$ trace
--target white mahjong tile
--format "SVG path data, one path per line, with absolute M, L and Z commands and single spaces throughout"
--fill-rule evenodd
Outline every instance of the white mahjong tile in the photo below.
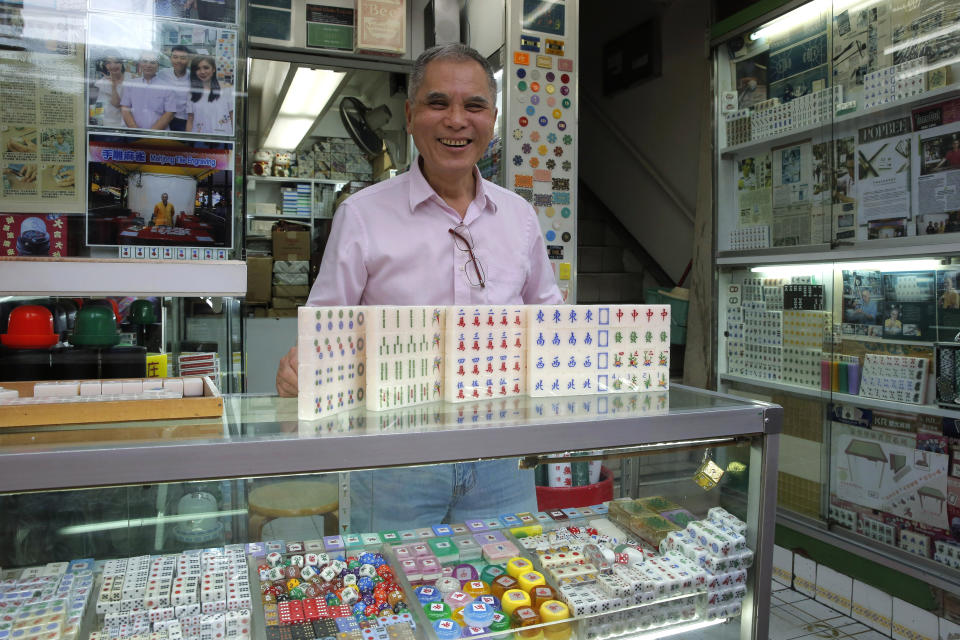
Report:
M 365 310 L 357 307 L 301 307 L 298 313 L 298 417 L 305 420 L 321 418 L 336 412 L 356 408 L 363 405 L 365 391 Z
M 371 410 L 391 409 L 442 399 L 444 323 L 445 309 L 437 307 L 375 307 L 370 310 L 371 320 L 367 325 L 367 408 Z
M 448 307 L 447 312 L 445 351 L 444 399 L 453 402 L 511 396 L 523 394 L 526 388 L 525 371 L 525 335 L 526 307 L 472 307 Z

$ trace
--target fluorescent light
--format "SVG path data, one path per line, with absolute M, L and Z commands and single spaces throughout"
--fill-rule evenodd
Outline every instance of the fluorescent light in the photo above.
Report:
M 845 11 L 856 13 L 864 10 L 882 1 L 883 0 L 833 0 L 814 0 L 797 8 L 765 25 L 750 35 L 750 40 L 754 41 L 783 33 L 806 22 L 814 19 L 823 14 L 839 15 Z M 885 53 L 889 53 L 888 49 Z
M 814 0 L 795 9 L 777 18 L 751 34 L 749 39 L 753 41 L 771 37 L 783 33 L 814 19 L 826 12 L 831 6 L 831 0 Z
M 751 268 L 751 272 L 755 273 L 762 274 L 768 277 L 775 277 L 779 278 L 795 276 L 817 275 L 828 269 L 832 268 L 831 263 L 824 263 L 820 264 L 802 264 L 772 265 L 760 266 Z
M 710 627 L 726 622 L 726 618 L 719 618 L 714 620 L 699 621 L 688 624 L 683 624 L 656 629 L 649 632 L 636 634 L 630 634 L 623 637 L 633 640 L 651 640 L 659 638 L 665 638 L 679 634 Z
M 229 517 L 248 514 L 246 509 L 235 509 L 229 510 L 190 514 L 173 515 L 131 519 L 125 519 L 69 526 L 61 528 L 57 533 L 61 535 L 73 535 L 94 532 L 156 525 L 162 523 L 179 522 L 211 518 Z
M 308 67 L 298 67 L 285 95 L 278 114 L 263 145 L 267 149 L 293 150 L 297 147 L 310 130 L 319 114 L 323 112 L 328 102 L 342 82 L 346 74 L 329 70 L 312 69 Z
M 847 263 L 838 263 L 845 270 L 876 270 L 888 272 L 895 272 L 929 270 L 936 270 L 940 265 L 940 261 L 936 259 L 915 259 L 911 260 L 881 261 L 871 261 Z
M 960 30 L 960 25 L 955 24 L 915 37 L 885 48 L 883 52 L 886 56 L 903 49 L 921 44 L 937 38 L 945 36 Z
M 278 115 L 274 122 L 268 135 L 263 145 L 265 149 L 293 150 L 297 147 L 314 124 L 315 117 L 291 117 Z
M 868 261 L 858 262 L 827 262 L 816 264 L 804 264 L 772 265 L 752 267 L 751 272 L 761 274 L 770 277 L 786 277 L 806 275 L 816 275 L 828 270 L 839 269 L 846 271 L 857 270 L 875 270 L 887 272 L 934 270 L 940 265 L 940 261 L 936 259 L 914 259 L 910 260 Z

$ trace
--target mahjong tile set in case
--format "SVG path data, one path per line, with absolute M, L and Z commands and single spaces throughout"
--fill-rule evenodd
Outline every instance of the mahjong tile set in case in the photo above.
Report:
M 687 623 L 720 622 L 740 614 L 754 553 L 746 546 L 746 524 L 717 506 L 702 520 L 666 498 L 655 496 L 636 500 L 626 498 L 593 506 L 511 514 L 416 529 L 344 534 L 303 541 L 271 541 L 106 560 L 82 559 L 19 570 L 0 581 L 0 636 L 6 640 L 240 640 L 412 640 L 419 638 L 451 640 L 514 630 L 522 637 L 567 640 L 607 635 L 612 624 L 629 633 Z
M 536 397 L 667 390 L 669 383 L 670 307 L 666 305 L 544 305 L 488 306 L 442 306 L 301 307 L 298 320 L 299 391 L 298 418 L 309 420 L 356 408 L 378 411 L 443 400 L 453 402 L 527 395 Z

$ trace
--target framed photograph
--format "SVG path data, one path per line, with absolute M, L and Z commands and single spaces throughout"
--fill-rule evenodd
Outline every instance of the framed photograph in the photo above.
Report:
M 86 219 L 86 243 L 91 246 L 119 246 L 134 245 L 215 248 L 230 248 L 232 243 L 233 207 L 234 145 L 229 142 L 187 140 L 174 138 L 152 138 L 91 133 L 88 142 L 88 209 Z
M 235 130 L 237 47 L 237 34 L 235 30 L 135 15 L 90 13 L 87 55 L 87 90 L 90 128 L 98 128 L 185 132 L 233 138 Z
M 888 338 L 911 340 L 933 340 L 931 326 L 935 319 L 936 279 L 934 271 L 919 271 L 915 272 L 883 273 L 884 300 L 883 337 Z

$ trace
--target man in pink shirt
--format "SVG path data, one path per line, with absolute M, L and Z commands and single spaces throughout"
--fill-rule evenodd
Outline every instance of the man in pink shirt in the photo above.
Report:
M 547 258 L 535 210 L 519 196 L 482 179 L 475 165 L 491 140 L 496 119 L 496 85 L 489 63 L 472 48 L 457 44 L 435 47 L 420 55 L 411 74 L 405 111 L 407 126 L 420 154 L 408 172 L 350 196 L 338 209 L 320 269 L 307 305 L 557 304 L 563 301 Z M 535 510 L 532 475 L 517 470 L 516 460 L 352 474 L 354 502 L 363 501 L 371 518 L 358 528 L 359 512 L 354 504 L 353 531 L 409 528 L 416 519 L 432 524 L 500 513 Z M 401 475 L 421 488 L 436 485 L 431 504 L 421 502 L 405 510 L 382 491 L 401 479 Z M 295 346 L 280 362 L 276 387 L 281 397 L 297 395 L 297 355 Z M 374 503 L 374 496 L 394 514 L 381 513 Z M 428 472 L 442 477 L 426 478 Z

